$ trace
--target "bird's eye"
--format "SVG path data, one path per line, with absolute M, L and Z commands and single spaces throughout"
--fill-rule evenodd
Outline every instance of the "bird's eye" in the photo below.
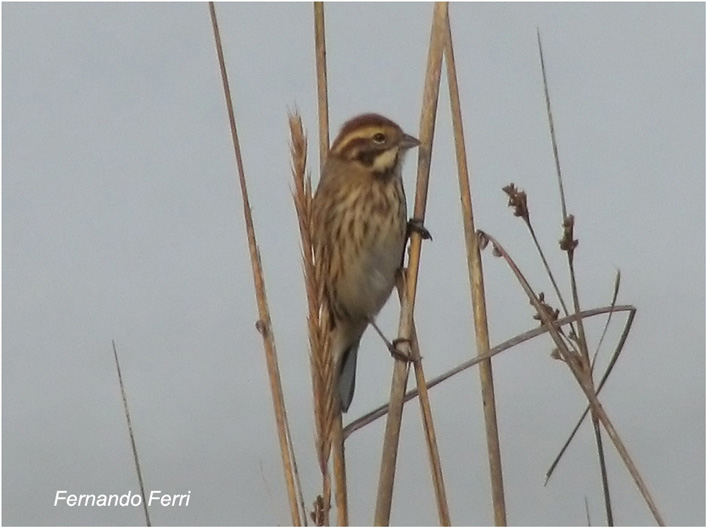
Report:
M 386 139 L 386 137 L 383 133 L 379 132 L 374 135 L 372 139 L 376 143 L 381 144 L 385 143 Z

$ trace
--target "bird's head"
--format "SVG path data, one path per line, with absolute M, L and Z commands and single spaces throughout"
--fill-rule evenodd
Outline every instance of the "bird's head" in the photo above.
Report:
M 342 127 L 330 150 L 329 155 L 340 159 L 344 161 L 357 163 L 378 175 L 389 175 L 399 167 L 407 150 L 420 145 L 419 139 L 407 134 L 394 122 L 378 114 L 369 113 L 358 116 L 346 122 Z

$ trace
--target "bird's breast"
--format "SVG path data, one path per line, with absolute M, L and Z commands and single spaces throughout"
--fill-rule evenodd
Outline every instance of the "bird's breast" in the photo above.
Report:
M 394 285 L 397 272 L 401 265 L 406 240 L 407 218 L 405 198 L 400 178 L 394 178 L 389 181 L 374 182 L 369 189 L 362 189 L 359 197 L 344 214 L 344 224 L 352 227 L 347 232 L 351 238 L 340 242 L 344 247 L 348 246 L 351 250 L 343 252 L 343 273 L 337 287 L 339 301 L 350 315 L 365 318 L 372 318 L 378 313 L 389 297 Z

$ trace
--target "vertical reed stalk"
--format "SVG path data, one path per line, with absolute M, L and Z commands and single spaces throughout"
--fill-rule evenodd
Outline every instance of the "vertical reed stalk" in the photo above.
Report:
M 572 231 L 574 227 L 574 217 L 568 215 L 558 148 L 554 125 L 540 33 L 537 27 L 537 38 L 546 103 L 547 113 L 561 201 L 562 218 L 565 233 L 570 233 L 570 244 L 564 245 L 561 240 L 561 247 L 566 251 L 574 309 L 576 313 L 580 313 L 580 303 L 574 264 L 574 252 L 577 242 L 572 240 Z M 591 407 L 591 418 L 598 454 L 601 482 L 608 526 L 614 526 L 612 506 L 601 431 L 598 417 L 595 409 Z M 582 318 L 577 323 L 577 342 L 581 352 L 583 371 L 589 385 L 594 387 L 593 375 L 589 356 L 587 339 Z
M 416 380 L 423 425 L 431 468 L 431 472 L 440 526 L 450 526 L 451 522 L 443 476 L 442 467 L 432 415 L 429 396 L 422 364 L 415 322 L 412 327 L 412 345 L 411 350 L 413 359 L 414 373 Z M 401 280 L 397 284 L 399 298 L 402 303 L 403 295 L 403 286 Z
M 328 106 L 328 97 L 326 59 L 325 23 L 323 2 L 314 2 L 315 46 L 317 81 L 319 135 L 320 169 L 324 166 L 329 148 L 329 129 Z
M 424 220 L 426 207 L 432 144 L 437 107 L 444 42 L 444 26 L 447 10 L 447 3 L 441 2 L 435 4 L 421 117 L 418 156 L 418 170 L 414 211 L 414 218 Z M 397 359 L 394 364 L 394 368 L 379 480 L 374 525 L 389 525 L 396 463 L 404 397 L 409 367 L 407 362 Z M 413 233 L 410 241 L 408 267 L 405 275 L 404 288 L 399 325 L 399 337 L 410 339 L 412 335 L 413 317 L 422 239 L 418 233 Z M 411 355 L 409 342 L 402 342 L 401 349 Z
M 337 506 L 337 526 L 349 526 L 346 474 L 346 467 L 345 450 L 342 423 L 342 413 L 336 413 L 333 425 L 332 443 L 333 453 L 333 471 L 335 479 L 335 502 Z
M 324 4 L 320 2 L 314 2 L 314 21 L 318 108 L 319 140 L 320 169 L 323 168 L 329 148 L 328 86 L 327 81 L 326 50 Z M 333 466 L 336 489 L 335 496 L 337 507 L 338 525 L 343 526 L 348 525 L 348 514 L 344 441 L 344 437 L 342 433 L 342 426 L 341 413 L 337 412 L 339 416 L 332 423 L 333 430 L 331 433 L 333 445 Z
M 460 100 L 449 17 L 447 17 L 445 56 L 447 67 L 452 119 L 454 131 L 455 143 L 466 250 L 476 336 L 477 354 L 486 355 L 490 347 L 482 264 L 479 246 L 475 231 L 462 119 Z M 506 515 L 502 468 L 491 360 L 484 360 L 479 366 L 483 404 L 495 524 L 499 526 L 506 525 Z
M 238 179 L 241 191 L 246 229 L 259 317 L 256 327 L 262 336 L 276 420 L 280 448 L 291 514 L 291 521 L 295 527 L 303 524 L 298 506 L 296 484 L 296 470 L 285 406 L 269 309 L 267 299 L 259 249 L 257 245 L 247 188 L 231 95 L 214 3 L 209 1 L 209 7 L 216 48 L 228 113 L 238 172 Z

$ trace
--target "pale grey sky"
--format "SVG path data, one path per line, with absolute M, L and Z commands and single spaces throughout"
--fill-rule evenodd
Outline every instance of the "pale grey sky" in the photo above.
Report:
M 141 509 L 53 507 L 55 492 L 124 494 L 137 488 L 111 353 L 111 338 L 117 342 L 148 490 L 192 494 L 188 508 L 151 508 L 154 525 L 288 525 L 289 519 L 257 316 L 228 124 L 206 3 L 4 4 L 3 13 L 3 523 L 9 525 L 141 525 Z M 507 208 L 501 188 L 512 181 L 527 191 L 535 226 L 565 292 L 569 290 L 563 256 L 557 250 L 561 221 L 536 46 L 536 27 L 542 32 L 569 208 L 576 217 L 581 303 L 587 308 L 609 304 L 616 269 L 623 277 L 619 301 L 639 308 L 634 328 L 601 398 L 670 525 L 705 525 L 705 6 L 701 4 L 454 4 L 450 6 L 478 227 L 497 237 L 517 260 L 536 289 L 551 292 L 522 224 Z M 299 242 L 290 188 L 287 111 L 297 106 L 310 133 L 312 166 L 317 166 L 312 4 L 233 4 L 218 8 L 295 446 L 308 506 L 318 494 Z M 545 472 L 583 408 L 583 398 L 566 367 L 550 358 L 551 341 L 546 336 L 494 360 L 509 524 L 516 525 L 584 525 L 586 496 L 594 525 L 604 521 L 591 428 L 585 425 L 548 486 L 543 488 Z M 432 4 L 326 4 L 332 134 L 347 118 L 364 111 L 379 111 L 417 135 Z M 424 245 L 416 316 L 427 375 L 434 376 L 475 354 L 446 84 L 443 80 L 426 223 L 435 240 Z M 453 524 L 489 525 L 492 519 L 477 371 L 469 371 L 431 392 Z M 405 411 L 392 524 L 430 525 L 437 522 L 417 404 Z M 530 306 L 503 261 L 484 255 L 491 337 L 494 345 L 534 326 Z M 347 449 L 352 524 L 372 523 L 384 422 L 353 435 Z M 371 331 L 362 342 L 357 390 L 348 421 L 387 400 L 393 361 Z M 606 441 L 617 525 L 647 525 L 653 520 L 617 456 Z M 380 316 L 380 326 L 392 336 L 396 333 L 397 303 L 391 300 Z M 603 366 L 622 329 L 617 317 L 600 353 Z M 415 156 L 406 165 L 407 190 L 412 204 Z M 595 347 L 603 322 L 588 323 Z

